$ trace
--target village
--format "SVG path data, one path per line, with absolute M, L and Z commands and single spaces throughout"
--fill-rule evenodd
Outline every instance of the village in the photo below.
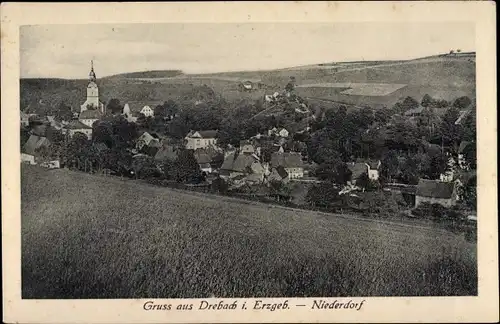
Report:
M 207 301 L 201 308 L 211 311 L 223 300 L 252 299 L 263 303 L 247 303 L 248 310 L 265 312 L 281 303 L 264 299 L 308 300 L 289 308 L 335 310 L 341 304 L 356 312 L 363 299 L 374 297 L 477 296 L 484 293 L 477 267 L 484 255 L 477 249 L 484 231 L 481 203 L 495 192 L 496 183 L 485 180 L 495 157 L 484 155 L 496 124 L 487 119 L 491 100 L 479 91 L 479 70 L 484 53 L 472 24 L 453 21 L 430 24 L 427 15 L 421 23 L 412 20 L 392 23 L 356 22 L 279 23 L 246 21 L 189 23 L 180 21 L 144 23 L 40 24 L 19 27 L 20 70 L 14 70 L 12 87 L 4 88 L 16 101 L 5 104 L 7 126 L 16 123 L 14 169 L 6 174 L 12 183 L 9 200 L 21 199 L 15 210 L 4 215 L 20 226 L 21 279 L 16 278 L 23 300 L 94 299 L 189 300 L 170 307 L 179 317 L 197 306 L 188 299 Z M 149 303 L 137 305 L 144 312 Z M 373 307 L 364 302 L 361 311 Z
M 189 114 L 180 109 L 178 104 L 170 100 L 153 108 L 149 105 L 132 109 L 128 103 L 122 105 L 118 99 L 111 99 L 106 105 L 100 101 L 98 82 L 92 62 L 85 100 L 77 110 L 72 107 L 61 116 L 21 113 L 21 162 L 48 168 L 65 168 L 106 176 L 116 176 L 157 185 L 228 195 L 303 208 L 391 217 L 426 218 L 453 220 L 464 219 L 475 221 L 475 124 L 475 104 L 467 97 L 459 98 L 452 104 L 424 96 L 421 103 L 409 97 L 392 107 L 392 113 L 367 109 L 347 113 L 345 107 L 330 111 L 313 106 L 295 92 L 297 80 L 293 77 L 283 89 L 266 94 L 258 105 L 249 105 L 214 128 L 209 128 L 215 113 L 219 119 L 223 113 L 213 92 L 192 100 Z M 451 127 L 454 138 L 441 139 L 441 145 L 430 143 L 440 127 Z M 248 81 L 240 84 L 240 91 L 251 91 L 253 86 L 263 88 Z M 374 152 L 390 143 L 395 149 L 383 153 Z M 405 126 L 410 124 L 424 134 L 420 138 Z M 360 138 L 360 145 L 354 143 L 353 137 Z

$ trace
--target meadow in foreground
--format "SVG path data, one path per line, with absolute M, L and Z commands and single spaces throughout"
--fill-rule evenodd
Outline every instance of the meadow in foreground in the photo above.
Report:
M 477 295 L 477 274 L 476 245 L 465 241 L 463 237 L 439 229 L 394 225 L 355 220 L 307 211 L 292 211 L 256 203 L 160 188 L 138 183 L 61 170 L 50 171 L 23 165 L 21 182 L 22 200 L 22 298 L 201 298 L 211 296 L 224 297 L 389 296 Z

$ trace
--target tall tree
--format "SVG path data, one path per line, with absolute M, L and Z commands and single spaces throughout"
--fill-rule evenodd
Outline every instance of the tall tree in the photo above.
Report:
M 315 207 L 329 207 L 338 206 L 341 201 L 341 198 L 339 194 L 339 189 L 335 188 L 330 184 L 318 184 L 320 185 L 315 185 L 309 188 L 305 198 L 308 204 Z
M 459 109 L 464 109 L 468 107 L 472 102 L 472 100 L 467 96 L 463 96 L 458 98 L 453 102 L 453 107 Z
M 119 99 L 114 98 L 110 100 L 108 104 L 107 103 L 106 111 L 110 112 L 113 114 L 117 114 L 122 112 L 123 111 L 123 107 L 121 104 Z
M 327 181 L 341 185 L 345 185 L 350 179 L 351 181 L 352 173 L 347 166 L 347 164 L 337 159 L 331 163 L 325 163 L 319 165 L 315 172 L 316 176 L 321 180 Z
M 442 119 L 439 131 L 440 136 L 442 141 L 442 145 L 446 146 L 450 152 L 455 155 L 459 147 L 461 140 L 461 126 L 455 123 L 459 116 L 459 111 L 454 107 L 448 109 Z
M 198 183 L 202 181 L 202 177 L 201 170 L 191 150 L 183 150 L 179 152 L 175 165 L 175 179 L 177 182 L 190 183 Z

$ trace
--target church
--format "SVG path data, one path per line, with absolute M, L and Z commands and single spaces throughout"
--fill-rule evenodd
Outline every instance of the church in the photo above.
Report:
M 96 82 L 96 76 L 93 65 L 93 61 L 91 61 L 91 69 L 89 75 L 89 82 L 87 88 L 87 95 L 86 100 L 80 107 L 80 113 L 78 119 L 84 124 L 92 128 L 92 124 L 97 120 L 100 119 L 105 112 L 105 107 L 103 103 L 99 101 L 99 89 Z

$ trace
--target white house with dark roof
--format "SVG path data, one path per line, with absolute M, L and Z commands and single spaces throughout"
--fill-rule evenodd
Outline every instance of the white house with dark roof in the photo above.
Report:
M 90 127 L 104 115 L 101 111 L 92 109 L 93 110 L 88 109 L 81 112 L 78 119 L 82 123 Z
M 147 132 L 145 132 L 139 136 L 136 141 L 136 148 L 137 150 L 141 150 L 144 146 L 151 146 L 160 147 L 160 143 L 159 139 L 156 138 Z
M 194 156 L 202 172 L 204 172 L 208 174 L 213 172 L 212 164 L 212 158 L 208 152 L 204 149 L 198 149 L 194 151 Z
M 277 128 L 275 127 L 269 130 L 268 131 L 268 136 L 272 136 L 273 135 L 278 136 L 283 138 L 287 138 L 289 135 L 289 131 L 284 128 Z
M 415 207 L 418 207 L 421 203 L 439 204 L 445 207 L 450 207 L 456 204 L 457 199 L 458 201 L 457 190 L 457 186 L 455 182 L 445 182 L 434 180 L 420 179 L 420 180 L 417 186 L 415 197 Z
M 257 153 L 256 150 L 256 149 L 252 143 L 248 140 L 241 140 L 240 143 L 240 149 L 239 147 L 240 153 L 247 154 L 252 154 Z
M 276 167 L 273 167 L 270 173 L 267 177 L 267 179 L 268 183 L 273 181 L 277 181 L 281 182 L 286 183 L 289 181 L 289 176 L 284 167 L 280 166 Z
M 26 112 L 21 111 L 20 114 L 20 120 L 21 126 L 29 126 L 29 116 L 30 118 L 29 114 L 24 113 Z
M 271 161 L 270 163 L 272 168 L 276 168 L 280 166 L 283 167 L 288 174 L 289 179 L 295 179 L 304 177 L 304 164 L 302 160 L 302 156 L 300 153 L 292 152 L 282 153 L 276 152 L 271 154 Z
M 355 162 L 347 163 L 347 168 L 352 172 L 351 178 L 351 182 L 354 184 L 361 174 L 366 173 L 369 179 L 375 181 L 379 180 L 379 169 L 381 165 L 381 161 L 377 160 L 376 161 L 370 160 L 363 160 L 359 159 Z
M 149 106 L 147 105 L 143 107 L 140 112 L 141 113 L 147 118 L 148 117 L 153 117 L 154 115 L 154 110 Z
M 23 146 L 21 150 L 21 162 L 30 164 L 34 165 L 38 164 L 43 167 L 48 168 L 60 168 L 60 161 L 57 159 L 50 159 L 47 153 L 49 153 L 51 141 L 47 137 L 38 135 L 32 133 L 27 141 Z M 45 148 L 45 154 L 41 149 Z
M 260 181 L 263 181 L 266 174 L 267 169 L 266 165 L 261 164 L 259 160 L 255 155 L 251 154 L 237 154 L 237 152 L 234 152 L 226 156 L 220 170 L 220 176 L 227 179 L 227 178 L 231 179 L 238 176 L 246 176 L 252 174 L 257 174 Z
M 63 127 L 62 132 L 63 134 L 67 134 L 71 137 L 75 135 L 74 134 L 78 133 L 82 133 L 86 135 L 89 140 L 92 138 L 92 127 L 89 126 L 85 124 L 78 120 L 73 120 Z
M 215 147 L 217 142 L 217 130 L 195 131 L 191 130 L 185 138 L 186 144 L 186 149 L 190 149 L 194 150 L 198 149 L 202 149 L 210 147 Z

